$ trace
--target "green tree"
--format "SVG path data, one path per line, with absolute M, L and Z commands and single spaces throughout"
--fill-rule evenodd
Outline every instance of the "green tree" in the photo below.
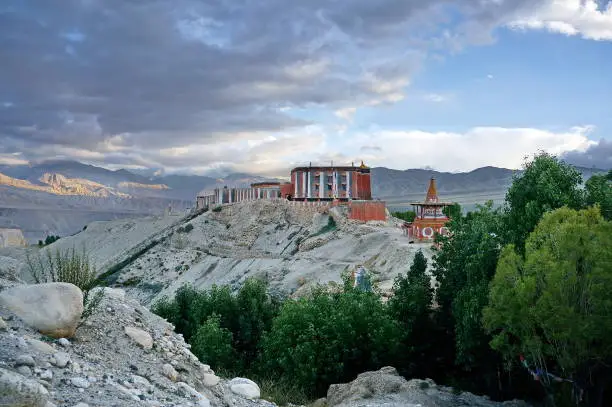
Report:
M 525 354 L 538 368 L 556 370 L 557 374 L 572 378 L 587 391 L 586 399 L 589 405 L 601 406 L 603 402 L 603 391 L 612 381 L 612 297 L 612 223 L 604 220 L 596 207 L 578 211 L 566 207 L 547 214 L 527 239 L 524 257 L 511 245 L 504 248 L 491 286 L 489 306 L 483 311 L 483 321 L 488 331 L 495 334 L 490 346 L 502 353 L 509 360 L 515 360 L 519 353 Z
M 219 326 L 232 334 L 231 345 L 236 355 L 231 366 L 235 370 L 246 370 L 250 369 L 257 356 L 259 343 L 264 331 L 271 329 L 273 318 L 277 315 L 279 307 L 278 302 L 267 293 L 267 286 L 264 282 L 254 279 L 247 279 L 237 294 L 234 294 L 229 286 L 213 286 L 207 290 L 198 290 L 188 285 L 180 287 L 172 300 L 165 298 L 154 305 L 153 311 L 175 325 L 176 330 L 184 335 L 186 341 L 191 343 L 202 325 L 207 323 L 213 314 L 218 316 Z M 202 361 L 208 363 L 207 359 Z
M 235 349 L 240 352 L 248 366 L 251 362 L 255 360 L 258 353 L 258 346 L 261 338 L 265 332 L 271 328 L 273 318 L 277 315 L 279 308 L 279 303 L 270 296 L 267 292 L 267 285 L 264 281 L 255 279 L 248 279 L 240 290 L 236 298 L 238 314 L 238 328 L 235 334 Z
M 507 240 L 515 245 L 518 251 L 522 251 L 527 237 L 534 229 L 544 213 L 565 206 L 575 209 L 581 208 L 584 200 L 582 191 L 580 187 L 582 180 L 581 174 L 572 166 L 561 161 L 552 155 L 545 153 L 541 153 L 535 156 L 533 160 L 526 163 L 523 172 L 515 176 L 513 181 L 506 195 L 506 224 Z
M 462 209 L 460 204 L 458 203 L 453 203 L 452 205 L 444 207 L 443 212 L 447 217 L 452 218 L 456 218 L 460 217 L 462 213 Z
M 612 169 L 605 175 L 594 175 L 585 183 L 586 197 L 586 204 L 590 206 L 595 205 L 599 205 L 603 217 L 607 220 L 612 220 Z
M 403 212 L 393 212 L 392 215 L 397 218 L 403 220 L 407 222 L 413 222 L 416 216 L 415 212 L 413 211 L 407 211 Z
M 229 370 L 235 367 L 236 363 L 236 357 L 235 352 L 232 346 L 232 334 L 228 329 L 220 327 L 220 316 L 216 314 L 212 314 L 197 330 L 191 341 L 192 351 L 200 360 L 204 361 L 215 369 L 223 368 Z
M 399 354 L 398 367 L 404 376 L 415 377 L 432 377 L 432 364 L 431 352 L 432 336 L 435 335 L 431 313 L 434 291 L 431 285 L 431 278 L 426 274 L 427 266 L 427 260 L 420 249 L 415 255 L 408 274 L 397 276 L 394 282 L 392 297 L 388 301 L 389 312 L 402 328 L 403 332 L 403 351 Z
M 283 303 L 280 313 L 274 320 L 271 331 L 265 334 L 262 343 L 262 369 L 268 372 L 272 372 L 278 377 L 291 377 L 295 384 L 303 388 L 311 396 L 325 394 L 329 385 L 354 379 L 356 375 L 365 371 L 376 369 L 393 362 L 399 341 L 400 333 L 398 325 L 389 315 L 379 295 L 350 288 L 350 284 L 346 283 L 343 291 L 329 291 L 323 287 L 313 290 L 310 296 L 295 300 L 289 299 Z
M 476 391 L 494 391 L 497 387 L 497 365 L 499 361 L 488 345 L 490 337 L 484 332 L 481 321 L 482 308 L 487 304 L 488 284 L 494 275 L 502 242 L 501 237 L 503 220 L 499 209 L 493 210 L 493 204 L 490 200 L 483 206 L 478 206 L 477 210 L 464 216 L 452 219 L 447 224 L 449 235 L 435 237 L 439 247 L 435 255 L 432 271 L 438 283 L 436 294 L 437 309 L 435 315 L 435 325 L 442 331 L 433 338 L 435 348 L 440 352 L 438 358 L 448 371 L 453 365 L 457 368 L 453 376 L 467 379 L 464 383 L 454 383 L 459 385 L 478 386 L 470 388 Z M 479 377 L 479 381 L 474 381 L 470 376 Z

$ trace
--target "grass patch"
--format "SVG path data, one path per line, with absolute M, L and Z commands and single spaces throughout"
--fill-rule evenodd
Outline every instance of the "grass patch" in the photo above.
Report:
M 308 396 L 302 388 L 291 382 L 284 380 L 276 380 L 269 378 L 257 379 L 257 382 L 261 391 L 261 398 L 275 403 L 279 406 L 294 405 L 306 405 L 313 401 L 313 398 Z

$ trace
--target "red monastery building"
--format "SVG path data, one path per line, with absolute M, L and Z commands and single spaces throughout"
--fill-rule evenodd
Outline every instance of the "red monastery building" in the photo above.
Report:
M 335 200 L 345 201 L 352 200 L 372 200 L 371 188 L 370 169 L 362 162 L 360 166 L 316 166 L 300 167 L 294 168 L 291 172 L 291 183 L 293 187 L 293 191 L 287 197 L 295 201 L 328 201 Z
M 218 188 L 208 191 L 202 191 L 197 197 L 196 209 L 208 208 L 213 205 L 229 204 L 244 201 L 264 199 L 276 199 L 280 198 L 295 201 L 302 202 L 306 205 L 310 202 L 321 205 L 335 205 L 340 204 L 348 206 L 348 218 L 364 222 L 371 221 L 386 221 L 386 207 L 385 202 L 372 200 L 370 168 L 362 162 L 360 166 L 318 166 L 296 167 L 291 172 L 291 182 L 284 183 L 272 182 L 253 183 L 250 187 L 240 188 Z
M 436 233 L 443 234 L 449 233 L 445 225 L 450 220 L 443 212 L 443 208 L 453 204 L 448 202 L 440 202 L 438 196 L 434 177 L 431 178 L 426 197 L 424 202 L 414 202 L 410 204 L 413 205 L 416 216 L 409 228 L 408 232 L 410 237 L 416 239 L 423 241 L 433 240 Z

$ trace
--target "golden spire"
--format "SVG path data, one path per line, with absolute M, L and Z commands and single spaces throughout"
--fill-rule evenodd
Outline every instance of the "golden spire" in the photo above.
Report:
M 368 168 L 364 163 L 362 159 L 361 162 L 360 168 L 361 168 L 363 169 Z
M 439 202 L 439 200 L 435 183 L 435 178 L 431 177 L 430 182 L 427 193 L 425 202 L 431 202 L 435 203 Z

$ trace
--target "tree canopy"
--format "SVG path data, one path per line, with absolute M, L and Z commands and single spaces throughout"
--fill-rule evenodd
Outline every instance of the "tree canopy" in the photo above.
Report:
M 605 221 L 596 207 L 578 211 L 567 208 L 562 208 L 546 214 L 527 240 L 524 256 L 516 252 L 512 244 L 503 249 L 489 295 L 489 304 L 482 313 L 485 329 L 494 334 L 491 345 L 509 360 L 516 359 L 519 354 L 524 354 L 542 369 L 556 369 L 566 377 L 581 378 L 583 383 L 597 381 L 597 370 L 607 370 L 609 376 L 612 357 L 612 348 L 609 341 L 612 336 L 612 296 L 612 223 Z
M 612 169 L 606 175 L 594 175 L 588 179 L 585 185 L 586 195 L 586 205 L 599 205 L 603 217 L 607 220 L 612 220 Z
M 526 163 L 523 172 L 516 176 L 506 194 L 506 225 L 505 229 L 508 241 L 515 244 L 517 250 L 522 251 L 524 247 L 524 243 L 528 235 L 535 227 L 544 213 L 565 206 L 575 209 L 581 208 L 584 202 L 583 193 L 580 187 L 582 180 L 581 174 L 572 166 L 561 161 L 554 156 L 546 153 L 541 153 L 532 160 Z

